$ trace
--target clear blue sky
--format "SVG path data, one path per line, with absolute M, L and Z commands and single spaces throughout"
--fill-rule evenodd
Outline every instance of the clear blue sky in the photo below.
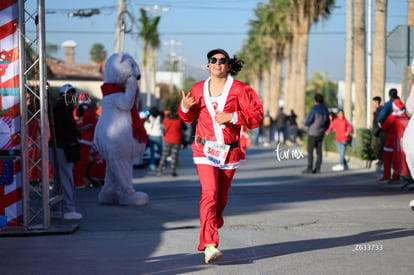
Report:
M 207 0 L 203 1 L 195 0 L 170 0 L 152 1 L 148 0 L 134 1 L 129 0 L 127 4 L 128 11 L 138 20 L 140 7 L 149 8 L 152 15 L 155 3 L 162 8 L 170 7 L 169 11 L 158 11 L 161 18 L 159 26 L 160 40 L 164 43 L 173 40 L 183 44 L 175 47 L 176 54 L 183 57 L 186 68 L 204 68 L 206 63 L 205 53 L 210 49 L 219 47 L 227 50 L 231 55 L 237 53 L 242 47 L 249 29 L 249 20 L 254 19 L 254 10 L 261 1 L 255 0 Z M 78 44 L 75 50 L 75 63 L 90 63 L 89 51 L 93 43 L 102 43 L 109 54 L 113 51 L 115 42 L 115 28 L 118 0 L 76 0 L 66 1 L 46 0 L 46 17 L 47 43 L 55 44 L 60 46 L 65 40 L 72 39 Z M 336 0 L 336 7 L 328 20 L 313 26 L 310 37 L 308 67 L 309 73 L 316 72 L 327 72 L 332 80 L 340 80 L 344 79 L 345 61 L 346 13 L 346 0 Z M 391 32 L 397 25 L 406 25 L 407 0 L 391 0 L 389 4 L 387 33 Z M 137 21 L 133 28 L 134 35 L 126 34 L 125 39 L 124 50 L 135 56 L 139 62 L 141 58 L 141 42 L 136 34 L 140 28 Z M 395 66 L 388 58 L 387 67 L 387 82 L 401 82 L 402 69 Z M 81 9 L 91 9 L 100 8 L 100 14 L 85 18 L 75 17 L 69 17 L 67 13 Z M 159 64 L 164 64 L 168 59 L 170 49 L 169 45 L 162 45 L 159 50 L 158 59 Z M 64 50 L 62 46 L 55 57 L 64 60 Z M 38 1 L 28 1 L 27 8 L 34 4 Z M 374 6 L 375 0 L 372 0 Z

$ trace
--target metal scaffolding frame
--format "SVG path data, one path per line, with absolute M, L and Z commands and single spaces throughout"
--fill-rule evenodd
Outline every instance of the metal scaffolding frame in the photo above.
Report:
M 47 87 L 45 37 L 45 5 L 44 0 L 18 0 L 19 12 L 19 32 L 19 73 L 21 124 L 21 164 L 22 186 L 23 208 L 23 229 L 27 230 L 31 229 L 46 230 L 50 228 L 49 169 L 48 142 L 49 131 L 48 116 L 48 94 Z M 27 107 L 27 95 L 39 101 L 40 105 L 36 112 L 31 112 Z M 29 125 L 36 122 L 40 127 L 40 136 L 29 137 Z M 41 173 L 41 177 L 40 181 L 32 182 L 29 177 L 29 173 L 34 169 L 40 169 Z M 36 30 L 34 37 L 29 37 L 26 31 L 26 26 L 33 25 Z M 36 8 L 32 11 L 26 9 L 26 1 L 37 1 Z M 35 47 L 36 51 L 33 62 L 27 61 L 34 57 L 28 55 L 26 47 Z M 29 75 L 36 75 L 34 82 L 29 81 Z M 34 150 L 38 150 L 42 154 L 28 154 Z

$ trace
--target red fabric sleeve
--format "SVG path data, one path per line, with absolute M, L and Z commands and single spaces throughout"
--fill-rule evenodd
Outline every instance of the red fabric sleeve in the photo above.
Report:
M 254 90 L 246 84 L 239 82 L 238 85 L 242 85 L 242 89 L 238 97 L 238 101 L 239 109 L 237 112 L 237 125 L 241 125 L 245 126 L 249 129 L 253 129 L 258 127 L 262 124 L 263 120 L 263 109 L 262 104 L 258 96 Z

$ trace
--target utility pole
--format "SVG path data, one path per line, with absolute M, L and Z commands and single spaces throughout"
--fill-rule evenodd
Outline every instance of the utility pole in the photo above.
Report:
M 116 27 L 116 35 L 115 48 L 115 52 L 120 52 L 123 50 L 124 34 L 124 30 L 125 26 L 124 23 L 124 16 L 126 8 L 126 1 L 124 0 L 119 0 L 118 5 L 118 13 Z
M 175 46 L 182 46 L 183 44 L 184 43 L 173 40 L 171 40 L 167 42 L 164 42 L 164 45 L 170 45 L 170 55 L 169 53 L 170 61 L 170 78 L 169 93 L 172 94 L 173 92 L 173 80 L 174 62 L 176 54 L 175 51 Z
M 371 109 L 372 87 L 372 35 L 372 0 L 368 0 L 368 4 L 367 27 L 367 88 L 367 114 L 366 118 L 367 120 L 366 125 L 370 125 L 371 119 Z
M 353 70 L 354 66 L 353 67 L 354 61 L 353 63 L 354 57 L 353 51 L 354 45 L 354 33 L 353 28 L 354 28 L 353 24 L 354 20 L 354 0 L 347 0 L 347 26 L 346 49 L 346 57 L 345 80 L 345 93 L 344 106 L 345 116 L 351 121 L 353 120 L 352 103 Z

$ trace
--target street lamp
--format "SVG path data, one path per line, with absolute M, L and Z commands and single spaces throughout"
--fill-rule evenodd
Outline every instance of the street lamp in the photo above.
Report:
M 163 42 L 164 45 L 170 45 L 170 55 L 169 53 L 170 59 L 170 81 L 169 90 L 170 94 L 172 94 L 173 84 L 173 70 L 174 60 L 176 55 L 175 50 L 175 46 L 182 46 L 183 44 L 184 43 L 173 40 L 169 40 L 171 41 Z

